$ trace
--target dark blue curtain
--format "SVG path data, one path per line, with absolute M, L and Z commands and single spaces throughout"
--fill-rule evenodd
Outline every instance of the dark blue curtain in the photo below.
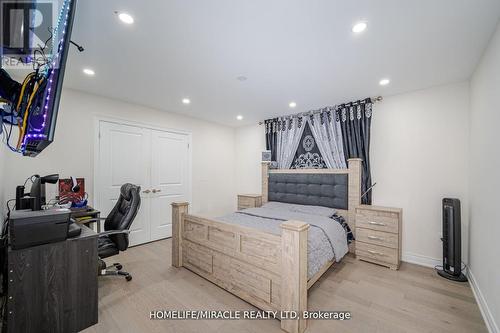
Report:
M 277 137 L 278 130 L 277 128 L 277 124 L 278 118 L 273 118 L 275 119 L 270 119 L 265 121 L 264 123 L 265 127 L 266 139 L 266 150 L 272 151 L 271 152 L 271 161 L 276 161 L 276 157 Z
M 369 98 L 365 100 L 339 105 L 337 109 L 336 114 L 341 123 L 345 159 L 354 158 L 360 158 L 363 160 L 362 185 L 362 193 L 365 193 L 372 184 L 370 166 L 370 137 L 372 114 L 372 102 Z M 372 194 L 370 190 L 362 199 L 362 204 L 372 204 Z

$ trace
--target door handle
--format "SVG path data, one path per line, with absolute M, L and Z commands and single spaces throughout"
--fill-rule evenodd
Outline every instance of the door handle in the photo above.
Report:
M 386 224 L 378 222 L 374 222 L 370 221 L 369 223 L 368 221 L 368 224 L 373 225 L 381 226 L 385 226 Z
M 148 188 L 147 190 L 141 191 L 144 193 L 149 194 L 151 192 Z
M 387 256 L 385 254 L 377 251 L 368 250 L 369 253 L 373 255 L 383 256 Z
M 153 189 L 152 191 L 153 193 L 157 193 L 161 192 L 161 189 Z

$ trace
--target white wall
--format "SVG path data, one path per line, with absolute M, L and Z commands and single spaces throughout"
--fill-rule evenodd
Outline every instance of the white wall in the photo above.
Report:
M 403 208 L 403 259 L 423 263 L 436 264 L 433 259 L 442 258 L 442 244 L 440 239 L 442 227 L 442 197 L 453 197 L 461 199 L 462 217 L 463 260 L 467 263 L 468 195 L 467 167 L 468 163 L 468 135 L 469 87 L 468 83 L 459 83 L 385 98 L 383 102 L 376 105 L 372 126 L 372 145 L 371 149 L 372 179 L 378 184 L 374 189 L 374 204 L 394 206 Z
M 442 253 L 442 245 L 440 240 L 442 223 L 441 214 L 441 201 L 444 196 L 456 197 L 462 200 L 464 252 L 466 256 L 466 246 L 468 222 L 467 170 L 468 160 L 468 128 L 469 88 L 468 83 L 460 83 L 411 93 L 387 97 L 380 103 L 375 105 L 372 127 L 372 139 L 371 156 L 373 181 L 378 183 L 374 190 L 374 204 L 399 207 L 404 209 L 403 226 L 403 247 L 404 259 L 430 265 L 439 264 Z M 260 153 L 265 147 L 263 127 L 257 125 L 238 129 L 236 133 L 237 165 L 237 192 L 260 192 Z
M 236 188 L 238 194 L 259 194 L 262 192 L 261 187 L 261 153 L 266 149 L 264 127 L 262 126 L 256 125 L 238 128 L 236 131 L 235 141 L 236 153 Z
M 484 302 L 483 306 L 489 320 L 491 331 L 500 333 L 500 268 L 499 264 L 500 244 L 498 238 L 500 234 L 500 211 L 498 207 L 500 195 L 500 147 L 499 143 L 500 107 L 499 101 L 500 93 L 500 25 L 499 25 L 490 45 L 471 80 L 471 105 L 470 122 L 471 126 L 470 185 L 470 269 L 473 279 L 479 290 L 479 300 Z
M 149 124 L 163 128 L 188 131 L 192 133 L 193 159 L 192 183 L 193 203 L 192 212 L 204 212 L 216 214 L 232 210 L 236 207 L 234 172 L 234 129 L 229 127 L 175 114 L 70 90 L 63 90 L 55 141 L 36 158 L 29 158 L 10 153 L 7 157 L 5 186 L 3 190 L 6 197 L 14 195 L 15 186 L 21 183 L 29 176 L 35 173 L 42 174 L 58 173 L 63 177 L 75 176 L 86 178 L 86 191 L 92 196 L 93 192 L 94 142 L 94 119 L 96 115 L 112 117 Z M 130 152 L 133 159 L 134 152 Z

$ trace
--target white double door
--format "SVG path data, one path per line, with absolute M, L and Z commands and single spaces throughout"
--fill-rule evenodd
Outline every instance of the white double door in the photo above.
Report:
M 96 197 L 103 216 L 107 216 L 113 208 L 120 195 L 120 187 L 127 182 L 141 186 L 141 207 L 130 229 L 130 245 L 136 245 L 172 236 L 171 203 L 177 201 L 189 201 L 191 195 L 190 180 L 191 176 L 190 153 L 190 136 L 185 134 L 105 121 L 99 121 L 98 146 L 98 159 L 95 172 L 96 180 Z

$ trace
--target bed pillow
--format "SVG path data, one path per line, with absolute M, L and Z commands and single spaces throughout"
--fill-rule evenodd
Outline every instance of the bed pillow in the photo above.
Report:
M 277 202 L 268 202 L 262 206 L 269 209 L 277 209 L 284 210 L 297 213 L 312 215 L 316 215 L 326 217 L 331 217 L 336 214 L 336 209 L 325 207 L 320 206 L 304 205 L 285 203 Z

